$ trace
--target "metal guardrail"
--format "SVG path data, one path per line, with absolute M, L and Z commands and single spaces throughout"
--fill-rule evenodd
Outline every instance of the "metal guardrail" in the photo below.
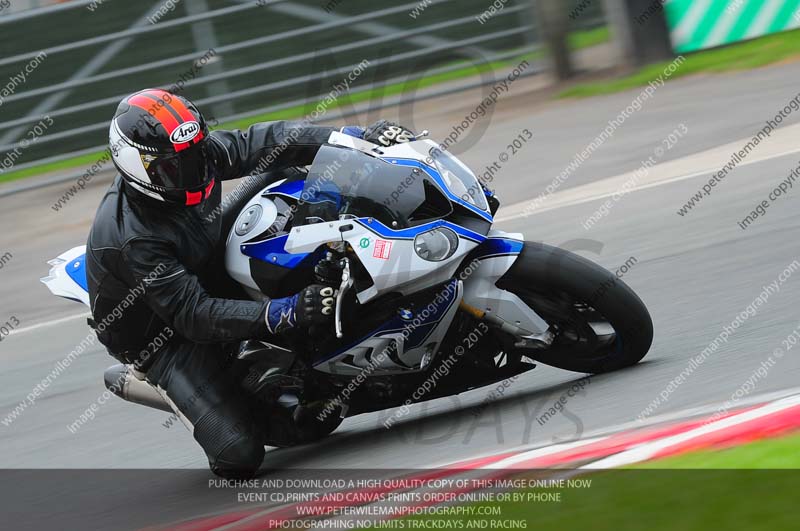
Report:
M 474 22 L 473 15 L 458 18 L 396 33 L 343 45 L 332 47 L 325 50 L 328 54 L 357 49 L 364 46 L 372 46 L 383 43 L 438 31 L 450 27 Z M 122 76 L 143 72 L 153 68 L 153 64 L 145 64 L 87 77 L 79 80 L 69 81 L 28 91 L 5 98 L 6 102 L 17 101 L 66 89 L 79 87 L 87 83 L 107 80 Z M 312 51 L 232 70 L 189 81 L 183 86 L 187 87 L 219 79 L 226 79 L 302 60 L 313 59 L 319 52 Z M 346 25 L 339 22 L 331 24 L 322 24 L 295 31 L 272 35 L 226 46 L 215 47 L 216 53 L 225 53 L 276 41 L 289 36 L 293 37 L 319 30 L 340 27 Z M 379 11 L 368 15 L 350 18 L 348 24 L 369 20 L 391 14 L 407 11 L 408 7 L 412 3 Z M 204 52 L 196 52 L 179 57 L 166 59 L 158 63 L 160 67 L 198 59 Z M 523 4 L 503 10 L 501 17 L 516 14 L 529 8 Z M 8 122 L 0 122 L 0 128 L 6 127 Z M 51 49 L 42 51 L 49 55 L 53 53 Z M 516 29 L 530 30 L 528 26 Z
M 339 121 L 355 115 L 374 112 L 389 108 L 410 104 L 427 99 L 447 96 L 460 93 L 464 91 L 499 82 L 503 77 L 491 77 L 451 87 L 446 87 L 423 94 L 402 95 L 370 102 L 366 105 L 359 105 L 330 112 L 325 116 L 334 121 Z M 31 190 L 43 188 L 56 184 L 73 182 L 86 177 L 89 164 L 79 169 L 53 175 L 45 179 L 15 181 L 10 187 L 0 187 L 0 198 Z M 105 170 L 100 170 L 92 180 L 110 179 L 116 171 L 107 164 Z M 107 143 L 71 154 L 77 156 L 100 152 L 108 149 Z M 530 67 L 519 77 L 526 77 L 536 75 L 544 70 L 540 67 Z M 29 164 L 33 166 L 57 160 L 57 156 L 49 160 L 43 159 Z M 497 57 L 497 60 L 509 59 L 517 55 L 504 54 Z M 244 118 L 250 114 L 246 114 L 232 119 Z M 437 70 L 430 73 L 442 73 Z
M 118 40 L 127 37 L 137 36 L 187 24 L 260 7 L 258 4 L 244 4 L 237 6 L 233 6 L 186 17 L 145 27 L 134 28 L 124 31 L 106 34 L 91 38 L 63 44 L 45 49 L 18 54 L 4 59 L 0 59 L 0 66 L 28 60 L 43 51 L 49 55 Z M 273 5 L 290 1 L 291 0 L 267 0 L 269 5 Z M 0 18 L 0 24 L 7 22 Z
M 326 79 L 331 74 L 344 75 L 354 70 L 358 65 L 353 64 L 320 74 L 302 76 L 257 86 L 233 92 L 195 100 L 196 104 L 201 107 L 206 105 L 239 97 L 268 92 L 273 89 L 305 84 L 317 80 Z M 498 32 L 483 36 L 467 39 L 403 54 L 399 54 L 384 60 L 370 61 L 370 67 L 378 66 L 399 60 L 416 58 L 438 51 L 457 49 L 503 37 L 519 34 L 527 30 L 525 27 L 516 29 Z M 40 145 L 80 134 L 108 129 L 108 121 L 103 121 L 98 123 L 44 136 L 37 141 Z M 0 145 L 0 151 L 11 151 L 21 146 L 21 143 Z M 276 111 L 295 106 L 285 104 L 269 109 Z M 108 102 L 118 102 L 125 94 L 109 98 Z M 305 99 L 302 103 L 316 102 L 323 94 L 312 100 Z M 89 108 L 97 106 L 97 102 L 92 102 L 84 107 Z M 216 120 L 221 121 L 232 121 L 229 116 Z M 201 79 L 197 80 L 206 83 L 213 79 Z M 220 77 L 223 78 L 231 77 L 229 72 Z M 51 117 L 56 113 L 48 113 Z M 372 87 L 384 86 L 380 84 Z M 457 68 L 463 68 L 462 64 Z
M 215 118 L 219 123 L 314 104 L 327 95 L 326 84 L 354 69 L 361 57 L 368 60 L 371 75 L 355 81 L 348 98 L 403 82 L 413 83 L 425 76 L 453 72 L 471 64 L 508 60 L 536 49 L 531 0 L 510 0 L 484 25 L 475 18 L 493 5 L 485 0 L 437 0 L 431 3 L 416 1 L 379 9 L 369 0 L 350 0 L 325 17 L 317 15 L 322 5 L 313 0 L 258 0 L 231 5 L 227 0 L 201 0 L 211 6 L 202 12 L 175 13 L 153 24 L 142 25 L 141 9 L 137 26 L 24 51 L 0 58 L 0 66 L 6 71 L 45 52 L 46 58 L 38 69 L 46 69 L 50 61 L 63 70 L 65 62 L 82 61 L 110 45 L 124 43 L 128 49 L 164 39 L 182 44 L 192 36 L 195 51 L 166 52 L 163 57 L 141 56 L 134 65 L 106 57 L 92 72 L 35 86 L 20 85 L 0 102 L 0 152 L 11 153 L 23 151 L 13 170 L 104 150 L 109 110 L 128 93 L 146 86 L 171 86 L 177 75 L 165 73 L 165 67 L 190 66 L 210 50 L 200 48 L 196 32 L 199 24 L 213 24 L 213 32 L 205 41 L 213 43 L 214 58 L 226 63 L 226 68 L 211 68 L 213 61 L 193 78 L 182 83 L 182 89 L 205 110 L 220 105 L 231 111 Z M 83 15 L 74 10 L 86 9 L 93 3 L 84 0 L 0 17 L 0 32 L 18 24 L 36 27 L 44 17 Z M 55 122 L 55 127 L 31 141 L 22 129 L 39 121 L 45 115 Z M 253 21 L 281 17 L 278 31 L 264 35 Z M 122 5 L 108 0 L 95 7 L 109 17 Z M 300 68 L 323 58 L 329 61 L 321 72 Z M 331 47 L 320 50 L 313 37 L 323 35 Z M 143 7 L 150 13 L 162 7 L 161 0 Z M 297 93 L 312 86 L 320 87 L 301 98 Z M 286 9 L 270 12 L 288 4 L 294 10 L 285 16 Z M 301 18 L 306 11 L 314 15 L 305 21 Z M 415 16 L 410 15 L 422 5 L 427 6 Z M 263 52 L 275 50 L 271 59 Z M 382 51 L 394 44 L 392 53 Z M 101 71 L 106 62 L 112 68 Z M 346 66 L 334 64 L 340 59 Z

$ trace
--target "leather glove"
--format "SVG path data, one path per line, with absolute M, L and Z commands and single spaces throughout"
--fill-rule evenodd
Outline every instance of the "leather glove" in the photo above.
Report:
M 379 120 L 365 129 L 363 139 L 370 142 L 388 147 L 389 146 L 412 141 L 416 139 L 414 133 L 408 129 L 393 122 L 385 120 Z
M 329 259 L 325 259 L 318 262 L 315 266 L 314 270 L 316 279 L 323 284 L 338 287 L 341 285 L 342 275 L 342 266 L 337 262 Z
M 308 330 L 311 335 L 315 335 L 330 328 L 334 315 L 335 298 L 338 292 L 333 287 L 315 284 L 304 289 L 294 296 L 271 300 L 268 304 L 265 317 L 268 330 L 272 334 L 279 334 L 294 328 L 303 328 Z

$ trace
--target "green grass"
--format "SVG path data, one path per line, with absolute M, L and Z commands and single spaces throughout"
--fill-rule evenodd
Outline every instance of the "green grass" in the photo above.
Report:
M 28 177 L 59 170 L 75 168 L 79 167 L 83 169 L 89 168 L 103 156 L 103 151 L 95 152 L 51 163 L 44 164 L 20 170 L 13 171 L 0 175 L 0 183 L 22 179 Z
M 740 446 L 736 446 L 728 449 L 709 451 L 700 451 L 641 464 L 636 467 L 643 469 L 800 469 L 800 434 L 773 439 L 767 439 Z
M 516 65 L 523 59 L 530 60 L 541 57 L 543 52 L 538 51 L 521 55 L 515 59 L 495 62 L 479 65 L 463 62 L 464 67 L 452 71 L 423 78 L 411 85 L 419 89 L 480 74 L 487 71 L 507 68 Z M 89 167 L 103 156 L 103 151 L 50 163 L 44 164 L 21 170 L 13 171 L 0 175 L 0 183 L 21 179 L 40 174 L 63 170 Z M 243 129 L 256 122 L 301 118 L 309 114 L 317 104 L 300 105 L 283 110 L 251 116 L 240 120 L 218 124 L 217 129 Z M 330 110 L 383 97 L 384 98 L 400 94 L 409 89 L 409 83 L 399 83 L 375 90 L 369 90 L 344 96 L 327 108 Z M 605 27 L 595 29 L 576 31 L 570 35 L 570 46 L 576 50 L 597 45 L 609 40 L 609 30 Z
M 467 529 L 484 528 L 469 520 L 480 519 L 501 519 L 505 521 L 527 521 L 527 529 L 539 529 L 611 531 L 650 531 L 738 529 L 746 530 L 759 529 L 772 530 L 797 529 L 797 486 L 800 479 L 800 435 L 761 441 L 724 450 L 697 452 L 622 469 L 585 474 L 575 479 L 591 479 L 589 488 L 563 488 L 522 490 L 521 494 L 561 492 L 561 501 L 489 502 L 471 504 L 476 507 L 500 507 L 501 516 L 452 516 L 426 515 L 412 516 L 409 520 L 447 520 L 450 529 Z M 415 528 L 410 522 L 406 522 L 405 529 Z
M 782 61 L 787 59 L 800 57 L 800 29 L 764 37 L 724 47 L 692 53 L 685 55 L 686 60 L 668 80 L 705 72 L 716 73 L 752 69 Z M 581 98 L 614 93 L 646 85 L 660 76 L 670 61 L 649 65 L 628 76 L 611 80 L 583 83 L 562 91 L 558 97 L 565 98 L 572 97 Z
M 610 32 L 608 26 L 603 26 L 595 29 L 572 32 L 569 36 L 570 49 L 576 50 L 598 45 L 610 41 Z

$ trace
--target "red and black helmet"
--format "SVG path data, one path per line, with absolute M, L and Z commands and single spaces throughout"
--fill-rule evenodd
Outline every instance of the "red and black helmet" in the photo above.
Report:
M 165 203 L 188 206 L 199 204 L 209 196 L 214 186 L 214 179 L 209 170 L 207 147 L 208 130 L 204 118 L 195 105 L 183 97 L 158 89 L 147 89 L 124 98 L 118 107 L 110 127 L 110 147 L 114 164 L 130 187 L 143 194 Z

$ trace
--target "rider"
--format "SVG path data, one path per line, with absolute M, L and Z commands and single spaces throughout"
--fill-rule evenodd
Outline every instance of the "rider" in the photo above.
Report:
M 259 468 L 264 456 L 263 438 L 238 389 L 224 371 L 229 355 L 242 340 L 266 338 L 297 326 L 305 330 L 330 324 L 334 293 L 331 287 L 313 284 L 292 297 L 261 301 L 234 299 L 224 288 L 226 283 L 222 259 L 226 234 L 221 212 L 222 181 L 266 172 L 261 187 L 282 177 L 282 169 L 310 164 L 321 145 L 325 143 L 334 128 L 282 121 L 256 124 L 244 132 L 238 130 L 209 132 L 204 118 L 195 105 L 183 97 L 162 90 L 148 89 L 122 99 L 110 125 L 110 150 L 119 174 L 100 203 L 87 244 L 87 269 L 93 321 L 99 339 L 116 359 L 133 365 L 159 391 L 207 454 L 211 470 L 224 477 L 249 477 Z M 365 129 L 353 126 L 342 128 L 343 133 L 386 145 L 414 139 L 412 132 L 384 120 Z

